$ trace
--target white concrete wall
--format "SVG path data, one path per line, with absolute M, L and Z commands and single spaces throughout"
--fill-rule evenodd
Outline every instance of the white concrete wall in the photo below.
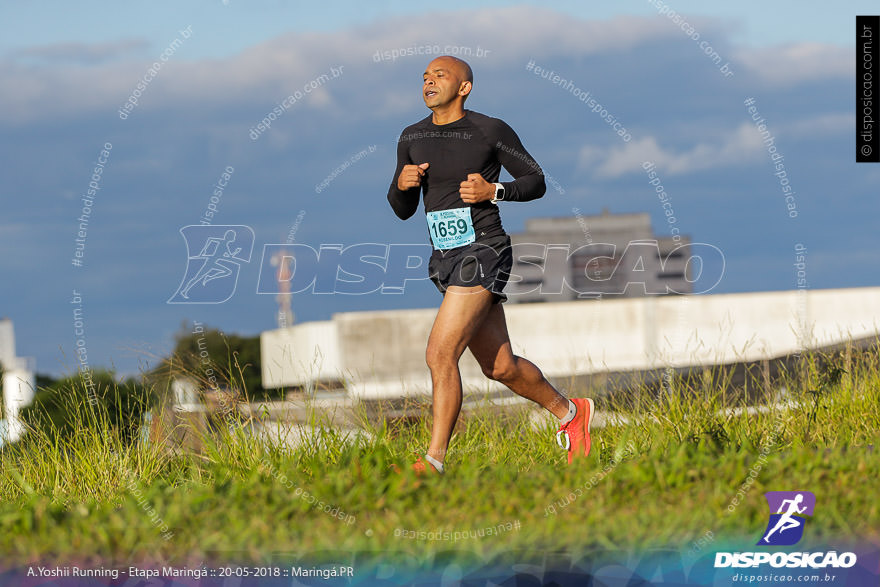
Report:
M 842 342 L 848 339 L 880 335 L 880 288 L 829 289 L 713 295 L 652 297 L 595 301 L 512 305 L 505 307 L 514 352 L 532 360 L 549 376 L 560 377 L 609 371 L 641 370 L 667 366 L 678 367 L 757 360 Z M 261 338 L 264 387 L 298 386 L 317 379 L 343 379 L 352 394 L 374 397 L 430 392 L 430 381 L 424 361 L 424 348 L 437 308 L 428 309 L 338 314 L 330 321 L 301 324 L 287 329 L 264 332 Z M 466 387 L 485 390 L 499 387 L 487 381 L 467 352 L 462 361 L 462 374 Z
M 333 379 L 339 379 L 345 367 L 340 355 L 336 320 L 304 323 L 288 328 L 269 331 L 261 333 L 261 359 L 264 387 L 277 387 L 306 384 L 311 381 Z

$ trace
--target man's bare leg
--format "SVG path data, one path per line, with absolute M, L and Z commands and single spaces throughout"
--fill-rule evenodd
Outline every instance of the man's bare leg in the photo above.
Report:
M 479 329 L 472 337 L 468 346 L 487 377 L 502 383 L 519 395 L 537 403 L 561 419 L 567 415 L 569 410 L 569 402 L 546 379 L 540 369 L 527 359 L 514 355 L 512 351 L 503 308 L 501 304 L 491 306 Z
M 445 457 L 451 435 L 460 411 L 462 400 L 462 385 L 458 361 L 474 335 L 481 327 L 493 304 L 492 293 L 480 286 L 471 287 L 451 286 L 447 290 L 433 325 L 427 346 L 426 361 L 431 372 L 433 391 L 433 415 L 432 434 L 428 455 L 442 463 Z
M 592 400 L 587 398 L 567 399 L 554 388 L 533 363 L 512 353 L 503 307 L 497 304 L 489 312 L 480 329 L 472 338 L 469 346 L 485 375 L 504 384 L 518 395 L 534 401 L 558 417 L 560 427 L 557 433 L 557 442 L 568 451 L 568 463 L 573 463 L 577 459 L 585 458 L 589 455 L 591 444 L 589 430 L 594 408 Z

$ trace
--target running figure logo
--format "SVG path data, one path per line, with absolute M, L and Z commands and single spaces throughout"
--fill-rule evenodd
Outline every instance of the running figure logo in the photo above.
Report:
M 203 303 L 221 303 L 227 301 L 234 293 L 238 280 L 241 264 L 250 262 L 255 239 L 253 230 L 249 226 L 239 225 L 189 225 L 179 229 L 186 243 L 188 259 L 184 276 L 177 290 L 167 303 L 172 304 Z
M 812 516 L 816 499 L 813 493 L 806 491 L 776 491 L 764 493 L 770 510 L 769 522 L 763 536 L 757 544 L 763 545 L 787 546 L 796 544 L 801 539 L 806 518 L 803 516 Z

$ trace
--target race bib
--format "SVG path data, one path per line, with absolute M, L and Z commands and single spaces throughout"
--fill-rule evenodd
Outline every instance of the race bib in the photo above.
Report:
M 469 207 L 436 211 L 426 213 L 429 231 L 434 247 L 441 250 L 450 249 L 475 242 L 475 233 L 471 216 L 471 211 Z

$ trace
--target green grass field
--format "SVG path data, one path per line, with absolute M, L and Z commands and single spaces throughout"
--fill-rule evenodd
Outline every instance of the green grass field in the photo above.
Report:
M 763 409 L 744 413 L 745 396 L 727 388 L 721 377 L 677 381 L 670 392 L 601 398 L 600 407 L 627 418 L 627 422 L 593 431 L 593 453 L 587 462 L 569 468 L 554 441 L 552 423 L 535 427 L 528 408 L 499 417 L 472 412 L 457 428 L 444 477 L 417 478 L 406 469 L 430 437 L 427 420 L 406 426 L 376 418 L 363 424 L 370 434 L 347 438 L 315 421 L 305 432 L 303 444 L 292 451 L 259 443 L 240 422 L 207 441 L 203 454 L 172 454 L 142 443 L 125 443 L 100 412 L 85 405 L 76 406 L 77 432 L 59 438 L 38 429 L 0 453 L 0 549 L 14 560 L 101 561 L 105 562 L 223 560 L 266 564 L 282 553 L 291 557 L 317 552 L 383 551 L 416 559 L 452 549 L 484 555 L 509 551 L 618 549 L 668 547 L 698 552 L 725 543 L 754 544 L 767 521 L 765 490 L 810 490 L 817 496 L 817 514 L 809 523 L 809 542 L 849 540 L 880 545 L 880 451 L 880 371 L 876 352 L 866 352 L 852 361 L 847 372 L 830 378 L 817 358 L 807 358 L 798 376 L 783 374 L 773 387 L 787 386 L 787 408 L 763 399 Z

